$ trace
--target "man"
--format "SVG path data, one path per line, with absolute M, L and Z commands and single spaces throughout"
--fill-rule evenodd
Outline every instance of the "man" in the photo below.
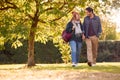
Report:
M 96 64 L 97 53 L 98 47 L 98 39 L 102 31 L 101 26 L 100 18 L 94 14 L 93 9 L 91 7 L 87 7 L 86 9 L 86 13 L 87 15 L 84 19 L 83 25 L 84 29 L 84 33 L 83 40 L 84 38 L 87 46 L 87 53 L 88 65 L 91 66 L 95 66 Z

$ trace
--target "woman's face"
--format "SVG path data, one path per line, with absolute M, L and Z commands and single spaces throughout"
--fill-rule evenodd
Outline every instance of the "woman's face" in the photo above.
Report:
M 80 18 L 79 14 L 76 14 L 76 20 L 79 20 Z

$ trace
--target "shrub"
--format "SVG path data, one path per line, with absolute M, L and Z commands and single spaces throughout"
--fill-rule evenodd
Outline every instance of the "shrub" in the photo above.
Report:
M 71 61 L 70 48 L 68 44 L 60 44 L 58 45 L 62 47 L 60 47 L 56 48 L 51 41 L 50 41 L 45 44 L 47 45 L 37 42 L 35 44 L 35 59 L 36 63 L 59 63 L 63 62 L 67 63 Z M 10 47 L 12 46 L 8 43 L 5 44 L 5 50 L 1 50 L 0 53 L 0 63 L 26 63 L 27 61 L 27 52 L 28 54 L 27 47 L 27 41 L 24 41 L 23 44 L 23 46 L 16 49 Z M 100 41 L 99 43 L 98 56 L 97 61 L 102 62 L 106 61 L 107 62 L 118 61 L 116 62 L 120 61 L 120 48 L 119 50 L 120 46 L 120 41 Z M 87 57 L 86 59 L 87 54 L 86 45 L 84 41 L 83 43 L 82 49 L 81 51 L 80 62 L 87 62 Z M 62 55 L 61 53 L 62 51 Z

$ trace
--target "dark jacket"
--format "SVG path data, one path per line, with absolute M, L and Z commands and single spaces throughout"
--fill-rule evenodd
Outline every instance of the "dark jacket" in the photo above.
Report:
M 95 15 L 93 19 L 92 20 L 92 26 L 95 33 L 98 38 L 99 36 L 100 35 L 102 31 L 100 18 L 99 17 Z M 84 18 L 83 27 L 84 30 L 83 31 L 87 39 L 88 38 L 89 38 L 88 34 L 89 24 L 90 17 L 88 16 Z
M 67 27 L 66 25 L 66 30 L 68 33 L 72 33 L 72 39 L 71 37 L 70 41 L 74 40 L 75 41 L 82 42 L 82 33 L 80 37 L 76 37 L 75 32 L 75 30 L 72 30 L 73 26 L 73 23 L 72 22 L 68 22 Z M 83 27 L 81 23 L 80 24 L 82 32 L 83 31 Z

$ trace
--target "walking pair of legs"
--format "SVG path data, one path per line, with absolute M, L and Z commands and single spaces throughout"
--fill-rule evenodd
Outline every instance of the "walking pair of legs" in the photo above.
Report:
M 77 64 L 79 61 L 80 55 L 82 44 L 82 42 L 74 41 L 70 41 L 71 53 L 72 61 L 72 65 L 73 67 L 77 66 Z
M 88 38 L 84 41 L 86 41 L 87 49 L 87 53 L 88 65 L 90 66 L 94 66 L 96 63 L 97 54 L 98 46 L 98 37 L 94 36 L 92 36 Z

